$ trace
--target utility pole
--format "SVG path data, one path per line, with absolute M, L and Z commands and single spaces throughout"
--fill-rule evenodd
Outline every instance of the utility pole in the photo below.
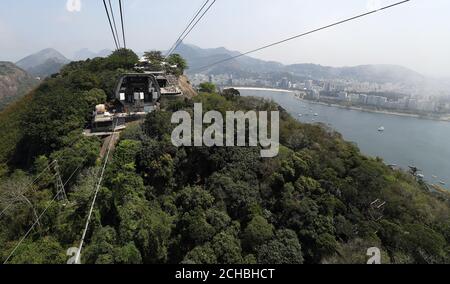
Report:
M 59 169 L 58 161 L 55 161 L 55 165 L 54 167 L 56 174 L 56 185 L 57 193 L 61 192 L 62 194 L 60 198 L 60 200 L 68 201 L 67 195 L 65 189 L 64 184 L 61 177 Z

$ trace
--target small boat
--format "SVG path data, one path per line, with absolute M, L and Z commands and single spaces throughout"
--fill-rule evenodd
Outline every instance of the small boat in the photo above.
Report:
M 319 116 L 318 113 L 315 113 L 314 116 L 317 116 L 315 117 Z
M 436 175 L 432 175 L 432 178 L 437 179 L 438 177 Z
M 385 130 L 385 129 L 382 125 L 379 129 L 378 127 L 378 131 L 380 132 L 384 132 Z
M 439 183 L 444 186 L 447 184 L 443 181 L 440 181 Z
M 299 117 L 302 117 L 304 115 L 302 114 L 298 114 Z
M 424 179 L 426 177 L 422 174 L 417 174 L 417 177 L 421 179 Z

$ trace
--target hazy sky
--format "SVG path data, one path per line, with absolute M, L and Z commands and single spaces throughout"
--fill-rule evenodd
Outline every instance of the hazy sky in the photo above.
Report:
M 450 77 L 450 0 L 413 0 L 407 4 L 264 51 L 256 53 L 254 57 L 286 63 L 315 63 L 334 66 L 345 66 L 363 64 L 400 64 L 427 75 Z M 366 11 L 373 5 L 388 5 L 398 0 L 219 0 L 186 41 L 201 47 L 225 47 L 232 50 L 245 51 Z M 75 51 L 85 47 L 95 51 L 107 48 L 113 49 L 112 37 L 101 0 L 81 0 L 81 6 L 68 10 L 67 0 L 0 0 L 0 60 L 14 61 L 46 47 L 53 47 L 70 58 Z M 155 49 L 168 49 L 204 0 L 123 0 L 125 13 L 126 29 L 129 46 L 136 51 Z

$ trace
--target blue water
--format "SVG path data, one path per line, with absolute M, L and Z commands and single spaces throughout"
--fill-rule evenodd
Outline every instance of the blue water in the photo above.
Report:
M 449 189 L 450 177 L 450 122 L 445 122 L 398 116 L 386 114 L 373 113 L 347 109 L 311 103 L 297 98 L 291 93 L 268 91 L 240 90 L 242 96 L 254 96 L 272 99 L 303 123 L 314 123 L 323 122 L 342 134 L 345 140 L 355 142 L 364 154 L 383 158 L 387 164 L 395 164 L 405 169 L 412 165 L 421 169 L 427 181 L 436 184 L 443 180 Z M 386 127 L 384 133 L 377 130 L 382 126 Z M 298 114 L 303 114 L 302 118 Z M 314 116 L 316 112 L 318 116 Z

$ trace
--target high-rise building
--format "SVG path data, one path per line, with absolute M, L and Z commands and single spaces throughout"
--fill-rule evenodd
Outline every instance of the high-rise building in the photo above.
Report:
M 228 84 L 230 87 L 233 86 L 233 76 L 231 73 L 228 80 Z
M 360 95 L 355 93 L 351 93 L 353 94 L 348 94 L 348 100 L 351 102 L 355 103 L 359 103 L 360 99 Z
M 284 78 L 281 80 L 280 87 L 284 89 L 289 89 L 290 86 L 289 85 L 290 83 L 288 79 L 286 78 Z
M 346 101 L 348 100 L 348 96 L 347 92 L 344 92 L 342 91 L 338 93 L 338 99 L 342 101 Z
M 333 91 L 334 90 L 334 86 L 331 84 L 333 83 L 327 82 L 324 84 L 324 91 L 329 92 Z
M 387 103 L 387 99 L 386 97 L 376 96 L 368 96 L 367 103 L 367 104 L 375 106 L 383 106 Z
M 364 94 L 359 94 L 359 103 L 362 104 L 367 104 L 368 102 L 368 95 Z
M 416 99 L 409 99 L 408 104 L 408 108 L 413 110 L 417 110 L 418 108 L 418 100 Z

